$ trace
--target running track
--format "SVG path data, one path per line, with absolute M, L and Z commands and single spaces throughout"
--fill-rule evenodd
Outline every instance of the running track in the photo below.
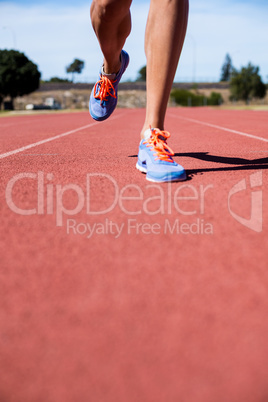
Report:
M 49 402 L 135 402 L 267 402 L 268 321 L 267 216 L 268 112 L 216 110 L 208 108 L 168 109 L 166 129 L 172 133 L 169 144 L 176 154 L 175 159 L 187 169 L 188 179 L 185 183 L 161 184 L 149 183 L 135 167 L 139 136 L 144 110 L 119 110 L 105 123 L 94 123 L 86 113 L 34 115 L 0 118 L 0 161 L 1 171 L 0 194 L 1 221 L 0 402 Z

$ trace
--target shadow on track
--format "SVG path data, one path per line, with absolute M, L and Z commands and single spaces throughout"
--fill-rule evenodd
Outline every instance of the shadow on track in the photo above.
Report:
M 241 165 L 239 166 L 223 167 L 192 169 L 187 169 L 186 171 L 189 178 L 197 174 L 201 174 L 209 172 L 231 171 L 246 170 L 259 170 L 268 169 L 268 158 L 260 158 L 251 160 L 249 159 L 234 157 L 225 157 L 221 156 L 211 155 L 207 152 L 196 152 L 191 153 L 175 153 L 174 156 L 177 157 L 189 157 L 205 161 L 217 163 L 236 165 Z
M 241 165 L 247 164 L 248 165 L 253 164 L 253 165 L 265 163 L 268 163 L 268 158 L 262 158 L 250 160 L 249 159 L 234 157 L 225 157 L 213 155 L 211 155 L 207 152 L 192 152 L 190 153 L 175 153 L 174 156 L 183 157 L 190 157 L 206 161 L 218 163 Z
M 238 166 L 209 168 L 191 169 L 186 169 L 187 176 L 187 180 L 191 180 L 194 175 L 196 175 L 211 172 L 229 171 L 250 170 L 261 170 L 268 169 L 268 158 L 260 158 L 251 160 L 249 159 L 234 157 L 225 157 L 221 156 L 211 155 L 207 152 L 193 152 L 189 153 L 175 153 L 174 156 L 177 157 L 188 157 L 210 162 L 226 164 L 233 165 L 240 165 Z M 127 157 L 133 158 L 137 158 L 139 155 L 130 155 Z

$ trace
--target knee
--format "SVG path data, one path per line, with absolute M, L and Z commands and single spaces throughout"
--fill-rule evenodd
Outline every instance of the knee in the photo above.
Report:
M 121 0 L 93 0 L 92 7 L 100 20 L 108 22 L 112 22 L 116 20 L 121 20 L 124 16 L 128 14 L 130 9 L 131 1 Z

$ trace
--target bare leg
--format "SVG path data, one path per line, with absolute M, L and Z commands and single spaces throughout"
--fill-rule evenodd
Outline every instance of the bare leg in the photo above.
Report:
M 184 41 L 188 19 L 188 0 L 151 0 L 150 9 L 147 22 L 145 40 L 145 49 L 147 60 L 147 102 L 145 123 L 141 132 L 141 138 L 145 130 L 150 126 L 163 130 L 167 105 L 177 67 Z
M 100 46 L 104 56 L 104 70 L 106 74 L 116 73 L 120 68 L 120 54 L 125 42 L 125 41 L 131 30 L 131 24 L 130 7 L 132 0 L 93 0 L 91 7 L 91 17 L 92 25 L 100 44 Z

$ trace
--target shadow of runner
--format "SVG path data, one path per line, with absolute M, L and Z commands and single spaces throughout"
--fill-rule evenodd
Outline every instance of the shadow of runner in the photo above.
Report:
M 211 155 L 207 152 L 192 152 L 190 153 L 175 153 L 174 156 L 177 157 L 189 157 L 205 161 L 217 163 L 236 165 L 241 165 L 239 166 L 223 167 L 192 169 L 187 169 L 186 172 L 189 178 L 195 176 L 193 175 L 201 174 L 209 172 L 232 171 L 252 170 L 256 170 L 260 169 L 261 170 L 268 169 L 268 157 L 250 160 L 250 159 L 235 157 L 226 157 L 214 155 Z
M 211 155 L 207 152 L 193 152 L 189 153 L 175 153 L 174 156 L 177 157 L 191 157 L 193 158 L 211 162 L 229 164 L 242 165 L 246 164 L 247 165 L 253 164 L 253 165 L 257 164 L 268 163 L 268 158 L 262 158 L 250 160 L 249 159 L 234 157 L 225 157 L 221 156 Z
M 248 165 L 232 167 L 211 168 L 191 169 L 186 169 L 186 171 L 187 177 L 191 177 L 195 175 L 211 172 L 231 171 L 235 171 L 252 170 L 261 170 L 268 169 L 268 164 L 266 165 Z
M 207 152 L 193 152 L 191 153 L 175 153 L 173 157 L 189 157 L 210 162 L 227 164 L 240 165 L 241 166 L 217 167 L 213 168 L 187 169 L 186 170 L 187 177 L 186 180 L 191 180 L 194 175 L 196 175 L 211 172 L 231 171 L 254 170 L 261 170 L 268 169 L 268 158 L 260 158 L 251 160 L 249 159 L 234 157 L 226 157 L 214 155 L 211 155 Z M 127 157 L 131 158 L 138 157 L 138 155 L 130 155 Z

